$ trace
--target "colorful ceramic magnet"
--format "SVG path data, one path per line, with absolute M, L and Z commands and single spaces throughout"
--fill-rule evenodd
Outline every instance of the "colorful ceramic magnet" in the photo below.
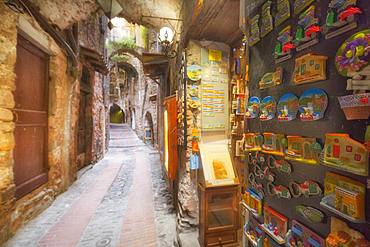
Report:
M 318 120 L 324 117 L 324 114 L 328 104 L 328 98 L 326 94 L 323 90 L 315 88 L 313 89 L 309 89 L 305 91 L 304 92 L 301 96 L 299 100 L 299 104 L 300 120 L 303 121 L 313 121 Z
M 271 96 L 267 96 L 262 100 L 260 110 L 260 117 L 259 117 L 261 121 L 265 121 L 273 119 L 275 117 L 276 109 L 276 103 L 275 99 Z
M 286 146 L 287 142 L 285 137 L 283 134 L 267 133 L 263 133 L 264 138 L 264 142 L 262 146 L 262 152 L 269 154 L 280 156 L 284 156 Z
M 261 28 L 261 37 L 263 37 L 273 30 L 273 19 L 271 13 L 271 6 L 272 2 L 270 1 L 268 1 L 263 4 L 262 9 Z
M 289 247 L 306 246 L 325 247 L 325 240 L 320 236 L 302 224 L 295 220 L 293 220 L 292 223 L 291 228 L 288 232 L 286 236 L 286 246 Z
M 297 198 L 303 195 L 306 197 L 315 196 L 320 196 L 322 193 L 322 191 L 318 183 L 314 181 L 310 180 L 307 180 L 300 184 L 296 182 L 292 182 L 289 184 L 289 188 L 292 196 L 296 198 Z
M 325 39 L 329 39 L 335 37 L 341 34 L 356 28 L 357 26 L 357 21 L 358 15 L 363 12 L 356 6 L 358 0 L 331 0 L 328 7 L 327 15 L 326 19 L 326 23 L 322 28 L 324 33 L 326 33 Z
M 259 23 L 260 15 L 255 15 L 251 20 L 250 29 L 249 46 L 253 46 L 254 45 L 260 41 L 260 30 Z
M 339 102 L 342 109 L 345 115 L 347 120 L 361 120 L 361 119 L 365 120 L 370 118 L 370 93 L 363 93 L 361 94 L 357 94 L 349 95 L 338 97 Z
M 259 88 L 262 89 L 273 87 L 281 84 L 282 83 L 283 71 L 281 67 L 278 67 L 275 72 L 266 73 L 261 79 L 259 82 Z
M 292 171 L 292 167 L 290 163 L 283 159 L 277 159 L 273 156 L 271 154 L 268 158 L 268 167 L 273 169 L 277 169 L 278 171 L 282 173 L 287 173 L 285 174 L 290 175 Z
M 359 232 L 355 230 L 350 228 L 346 223 L 334 217 L 331 217 L 331 222 L 330 233 L 326 239 L 326 247 L 351 246 L 366 247 L 370 246 L 370 241 L 369 241 Z
M 263 136 L 258 133 L 245 133 L 244 135 L 245 151 L 249 151 L 247 152 L 254 151 L 259 151 L 262 149 L 261 146 L 263 143 Z
M 277 40 L 275 47 L 275 63 L 279 63 L 289 59 L 292 57 L 292 52 L 295 47 L 295 46 L 292 41 L 293 41 L 292 35 L 291 32 L 291 26 L 289 25 L 280 31 Z
M 319 20 L 315 15 L 315 6 L 311 5 L 307 10 L 300 14 L 298 24 L 296 29 L 294 42 L 297 51 L 300 51 L 319 43 L 319 35 L 321 31 L 320 32 Z
M 295 119 L 297 115 L 299 106 L 299 101 L 297 96 L 291 93 L 286 93 L 288 94 L 283 95 L 280 99 L 277 106 L 278 120 L 281 121 L 290 121 Z
M 250 153 L 249 158 L 249 164 L 256 165 L 264 165 L 265 161 L 266 161 L 265 154 L 262 153 L 257 151 L 258 152 Z
M 284 244 L 285 242 L 285 237 L 288 229 L 288 218 L 279 213 L 270 207 L 268 206 L 264 206 L 264 222 L 261 226 L 264 231 L 274 240 L 279 244 Z
M 319 159 L 322 149 L 321 145 L 316 141 L 316 138 L 310 138 L 299 136 L 287 136 L 288 144 L 288 146 L 285 152 L 286 156 L 284 157 L 288 160 L 292 160 L 300 162 L 307 164 L 315 165 L 319 163 Z
M 250 119 L 254 119 L 254 118 L 258 117 L 260 108 L 260 99 L 258 97 L 254 96 L 249 99 L 247 107 L 247 110 L 245 114 L 246 118 Z
M 275 25 L 278 26 L 288 19 L 289 19 L 290 15 L 291 15 L 290 4 L 289 0 L 277 0 L 277 12 L 275 16 Z
M 279 198 L 289 199 L 292 197 L 289 189 L 286 187 L 282 185 L 275 185 L 271 182 L 267 184 L 267 191 L 270 196 L 276 196 Z
M 254 215 L 258 216 L 262 216 L 262 202 L 263 198 L 261 198 L 255 190 L 251 188 L 248 188 L 245 192 L 243 196 L 244 200 L 244 202 L 246 205 L 248 210 L 252 212 Z
M 363 144 L 353 139 L 352 140 L 348 134 L 331 133 L 327 133 L 326 137 L 324 149 L 324 158 L 323 163 L 328 166 L 332 167 L 359 175 L 364 176 L 368 176 L 369 162 L 368 164 L 369 155 L 369 151 L 367 147 Z
M 316 0 L 295 0 L 294 3 L 294 14 L 297 15 L 312 3 Z
M 366 190 L 364 184 L 349 178 L 334 173 L 328 172 L 325 178 L 325 187 L 324 196 L 321 201 L 320 205 L 330 211 L 337 214 L 346 219 L 352 222 L 357 223 L 361 223 L 365 221 L 365 196 Z
M 344 76 L 349 76 L 351 77 L 368 65 L 370 60 L 370 29 L 367 29 L 360 32 L 354 34 L 347 39 L 341 46 L 338 50 L 336 56 L 336 66 L 339 73 Z M 368 73 L 365 74 L 368 75 Z
M 197 81 L 201 79 L 202 71 L 202 67 L 198 65 L 194 64 L 187 67 L 187 75 L 189 79 L 193 81 Z
M 259 183 L 256 182 L 256 179 L 254 173 L 250 173 L 248 177 L 248 181 L 250 186 L 258 193 L 259 197 L 263 199 L 265 195 L 264 194 L 263 185 Z
M 323 80 L 326 80 L 326 65 L 327 57 L 325 56 L 309 54 L 300 57 L 295 60 L 295 67 L 293 75 L 293 81 L 296 85 Z
M 270 171 L 269 167 L 266 166 L 263 170 L 259 165 L 256 164 L 253 169 L 253 173 L 255 174 L 255 177 L 260 179 L 261 180 L 265 179 L 270 182 L 274 182 L 275 178 L 275 174 Z
M 324 221 L 325 215 L 319 210 L 315 208 L 308 206 L 303 205 L 299 205 L 295 207 L 296 210 L 299 214 L 310 222 L 313 223 L 321 223 Z

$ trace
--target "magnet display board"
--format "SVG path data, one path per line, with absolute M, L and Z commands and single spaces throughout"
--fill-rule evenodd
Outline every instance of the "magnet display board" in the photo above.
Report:
M 258 97 L 262 99 L 267 96 L 272 96 L 278 100 L 282 96 L 287 93 L 292 93 L 299 96 L 308 89 L 315 88 L 323 89 L 328 94 L 329 102 L 324 118 L 313 122 L 303 122 L 298 119 L 280 123 L 277 118 L 263 122 L 257 118 L 248 120 L 249 131 L 260 133 L 269 132 L 295 136 L 315 137 L 323 145 L 326 133 L 348 133 L 353 138 L 363 143 L 366 129 L 366 125 L 370 124 L 369 120 L 347 121 L 338 101 L 338 96 L 347 95 L 353 93 L 346 90 L 346 78 L 340 75 L 335 67 L 335 56 L 338 49 L 345 40 L 354 33 L 369 27 L 370 6 L 368 0 L 358 1 L 358 6 L 363 12 L 359 19 L 359 27 L 332 39 L 319 38 L 321 43 L 294 54 L 292 58 L 276 65 L 273 57 L 276 39 L 280 30 L 290 24 L 295 31 L 298 20 L 297 16 L 289 18 L 284 24 L 276 28 L 254 46 L 250 48 L 249 95 Z M 300 85 L 293 84 L 294 59 L 308 53 L 327 56 L 326 80 Z M 354 179 L 366 185 L 368 178 L 355 175 L 321 165 L 313 166 L 291 161 L 293 172 L 290 176 L 277 176 L 275 183 L 281 185 L 288 186 L 291 180 L 302 181 L 312 179 L 316 181 L 323 187 L 326 171 L 332 171 Z M 288 218 L 290 225 L 293 219 L 297 219 L 303 223 L 308 224 L 294 208 L 300 204 L 317 208 L 324 212 L 326 216 L 337 216 L 319 205 L 322 197 L 304 197 L 288 200 L 283 200 L 267 195 L 264 202 Z M 260 90 L 258 83 L 266 72 L 274 71 L 279 66 L 283 67 L 284 73 L 283 81 L 280 86 Z M 325 20 L 329 1 L 315 1 L 317 16 L 322 24 Z M 330 220 L 325 222 L 309 225 L 313 230 L 323 237 L 327 236 L 330 230 Z M 370 236 L 370 228 L 368 224 L 354 224 L 346 221 L 350 227 L 361 232 L 366 236 Z M 367 203 L 367 221 L 370 222 L 370 205 Z M 366 202 L 370 201 L 370 191 L 367 189 Z M 251 14 L 252 18 L 259 10 Z M 289 2 L 293 4 L 294 0 Z

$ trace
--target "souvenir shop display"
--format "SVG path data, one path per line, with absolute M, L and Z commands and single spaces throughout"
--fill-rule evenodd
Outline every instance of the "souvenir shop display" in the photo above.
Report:
M 262 101 L 260 107 L 260 114 L 259 119 L 262 121 L 267 121 L 272 119 L 275 117 L 276 109 L 276 103 L 275 99 L 271 96 L 266 96 Z
M 326 247 L 344 247 L 351 246 L 362 247 L 366 247 L 370 246 L 370 241 L 365 238 L 364 235 L 359 232 L 355 230 L 350 228 L 346 223 L 334 217 L 331 217 L 331 221 L 330 232 L 326 239 Z
M 291 228 L 288 232 L 286 236 L 286 241 L 285 246 L 289 247 L 310 246 L 321 247 L 325 247 L 325 240 L 320 236 L 307 227 L 295 220 L 293 220 L 292 223 Z
M 357 7 L 357 0 L 332 0 L 329 2 L 325 25 L 321 28 L 326 35 L 325 38 L 330 39 L 344 33 L 357 28 L 357 23 L 358 17 L 363 11 Z
M 254 45 L 260 41 L 260 30 L 259 23 L 260 15 L 258 14 L 251 19 L 250 29 L 249 46 L 253 46 Z
M 259 196 L 259 197 L 263 199 L 265 197 L 263 184 L 259 183 L 257 183 L 256 178 L 254 174 L 255 173 L 250 173 L 248 177 L 248 181 L 250 186 L 254 189 Z
M 245 146 L 245 151 L 249 151 L 247 152 L 254 151 L 261 151 L 262 149 L 263 140 L 263 136 L 258 133 L 246 133 L 244 134 Z
M 283 159 L 276 159 L 274 156 L 270 155 L 268 159 L 268 167 L 272 169 L 277 169 L 280 173 L 284 173 L 288 175 L 290 175 L 292 171 L 292 167 L 290 163 Z
M 331 172 L 327 172 L 325 179 L 325 187 L 324 198 L 321 199 L 320 205 L 330 211 L 352 222 L 357 223 L 361 223 L 365 221 L 365 186 L 361 183 L 352 179 Z
M 290 121 L 296 119 L 296 118 L 298 111 L 299 105 L 299 101 L 297 96 L 291 93 L 285 93 L 279 100 L 277 107 L 278 121 L 284 122 L 285 121 Z
M 195 81 L 199 81 L 201 79 L 202 73 L 202 67 L 198 65 L 194 64 L 187 67 L 187 75 L 190 80 Z
M 285 153 L 286 154 L 285 159 L 289 160 L 293 160 L 304 163 L 309 164 L 315 165 L 319 163 L 319 157 L 321 153 L 322 149 L 320 144 L 316 141 L 316 138 L 310 138 L 298 136 L 287 136 L 287 140 L 288 144 Z
M 297 15 L 312 3 L 316 0 L 294 0 L 294 14 Z
M 262 199 L 259 194 L 253 189 L 252 188 L 248 188 L 243 195 L 243 200 L 244 204 L 243 204 L 251 213 L 257 217 L 263 216 L 262 215 L 262 210 L 263 210 L 262 206 L 263 202 L 262 204 L 263 197 Z
M 281 198 L 285 199 L 289 199 L 292 198 L 291 192 L 290 192 L 289 188 L 286 187 L 282 185 L 275 185 L 271 182 L 267 184 L 267 191 L 270 196 L 275 196 L 280 199 Z
M 294 42 L 296 47 L 296 51 L 300 51 L 316 44 L 319 43 L 319 37 L 321 30 L 320 32 L 319 20 L 315 15 L 315 6 L 313 5 L 306 10 L 302 13 L 300 14 L 297 27 L 296 29 Z
M 255 96 L 252 97 L 251 96 L 248 102 L 246 112 L 245 114 L 246 118 L 254 119 L 254 118 L 258 117 L 260 108 L 260 103 L 261 103 L 259 98 Z
M 264 247 L 264 244 L 263 244 L 265 236 L 265 232 L 262 229 L 259 223 L 259 222 L 252 218 L 245 224 L 244 228 L 244 232 L 246 236 L 248 241 L 255 247 Z
M 264 222 L 261 226 L 262 229 L 274 240 L 279 244 L 284 244 L 285 242 L 285 237 L 288 229 L 288 218 L 287 218 L 270 207 L 268 206 L 264 206 Z
M 292 52 L 295 47 L 293 43 L 293 40 L 291 26 L 289 26 L 291 25 L 287 26 L 279 32 L 279 33 L 275 47 L 275 63 L 279 63 L 287 60 L 291 58 L 292 56 Z
M 272 2 L 271 1 L 267 1 L 262 5 L 261 24 L 261 37 L 265 37 L 267 34 L 273 30 L 273 18 L 271 14 L 271 6 Z
M 280 156 L 284 156 L 284 153 L 286 145 L 286 139 L 284 135 L 283 134 L 267 133 L 263 133 L 264 141 L 262 145 L 262 152 L 269 154 Z
M 293 197 L 297 198 L 303 195 L 303 196 L 307 197 L 314 196 L 320 196 L 322 193 L 322 191 L 318 183 L 314 181 L 310 180 L 307 180 L 302 183 L 292 182 L 290 182 L 289 187 L 291 194 Z
M 309 53 L 295 59 L 295 66 L 293 76 L 293 83 L 296 85 L 324 80 L 326 80 L 326 66 L 327 56 L 315 55 Z
M 291 15 L 290 4 L 289 0 L 277 0 L 277 12 L 275 16 L 275 25 L 278 26 L 288 19 L 289 19 L 290 15 Z
M 313 88 L 314 89 L 309 89 L 305 91 L 304 91 L 299 100 L 299 110 L 300 114 L 299 114 L 301 122 L 302 121 L 314 121 L 323 118 L 328 104 L 328 98 L 326 93 L 321 89 Z
M 259 82 L 259 88 L 262 89 L 273 87 L 281 84 L 282 83 L 283 75 L 283 71 L 281 67 L 277 67 L 275 72 L 266 73 L 261 79 Z
M 323 161 L 324 165 L 332 167 L 362 176 L 369 176 L 368 166 L 369 167 L 368 159 L 369 161 L 369 148 L 363 144 L 357 141 L 352 139 L 348 134 L 332 133 L 328 133 L 326 136 L 324 150 L 324 157 Z
M 312 223 L 321 223 L 324 221 L 325 215 L 319 210 L 310 206 L 301 205 L 297 205 L 295 208 L 295 209 L 301 216 L 307 220 Z

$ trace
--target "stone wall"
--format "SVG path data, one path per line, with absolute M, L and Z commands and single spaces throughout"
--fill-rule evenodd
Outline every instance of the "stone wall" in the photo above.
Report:
M 0 245 L 11 236 L 24 224 L 33 218 L 50 205 L 57 195 L 65 191 L 72 182 L 76 179 L 77 167 L 76 163 L 77 123 L 79 111 L 79 94 L 80 90 L 78 76 L 74 76 L 68 68 L 66 55 L 50 36 L 41 28 L 36 21 L 26 14 L 19 14 L 12 11 L 1 1 L 0 6 L 0 15 L 3 19 L 0 23 L 0 76 L 1 80 L 0 89 Z M 49 71 L 48 149 L 48 182 L 17 201 L 14 196 L 15 190 L 13 171 L 14 128 L 15 128 L 12 110 L 15 104 L 13 94 L 15 90 L 15 75 L 14 71 L 16 60 L 17 30 L 23 30 L 31 40 L 50 54 Z M 93 116 L 93 144 L 92 151 L 95 160 L 100 159 L 106 148 L 106 118 L 107 109 L 104 98 L 103 82 L 107 81 L 102 75 L 95 73 L 93 84 L 92 112 Z M 82 65 L 78 65 L 77 74 L 81 73 Z M 100 26 L 95 24 L 95 30 L 99 30 Z M 52 0 L 47 4 L 54 4 Z M 102 44 L 97 45 L 102 49 Z M 95 15 L 94 24 L 97 19 Z

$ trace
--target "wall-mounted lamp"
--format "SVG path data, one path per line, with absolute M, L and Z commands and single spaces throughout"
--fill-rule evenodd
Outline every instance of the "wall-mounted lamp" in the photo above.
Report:
M 158 38 L 162 46 L 164 54 L 168 57 L 170 58 L 174 58 L 177 56 L 177 52 L 173 49 L 174 39 L 174 33 L 172 29 L 168 27 L 162 27 L 160 30 Z

